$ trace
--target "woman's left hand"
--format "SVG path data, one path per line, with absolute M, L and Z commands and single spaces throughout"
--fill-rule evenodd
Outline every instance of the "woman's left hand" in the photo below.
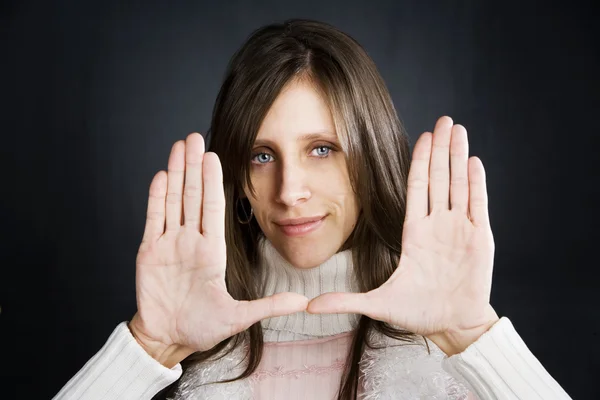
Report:
M 500 319 L 489 303 L 491 290 L 494 252 L 494 241 L 490 225 L 484 166 L 478 157 L 468 157 L 468 141 L 465 127 L 454 124 L 451 118 L 443 117 L 438 120 L 433 133 L 426 132 L 421 135 L 415 146 L 408 179 L 407 208 L 403 229 L 402 250 L 398 268 L 383 286 L 366 293 L 329 293 L 321 295 L 310 302 L 307 311 L 313 313 L 359 313 L 429 338 L 448 355 L 460 353 Z

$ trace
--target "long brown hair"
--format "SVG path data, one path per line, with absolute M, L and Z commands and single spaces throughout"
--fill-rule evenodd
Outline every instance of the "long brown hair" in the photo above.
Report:
M 258 243 L 263 234 L 255 219 L 248 224 L 239 224 L 236 213 L 243 187 L 253 189 L 249 173 L 251 150 L 260 126 L 272 104 L 285 85 L 296 79 L 307 79 L 324 97 L 329 105 L 347 162 L 351 182 L 361 207 L 357 225 L 344 247 L 352 248 L 353 262 L 360 290 L 364 292 L 377 288 L 389 278 L 398 265 L 406 203 L 407 180 L 410 160 L 409 141 L 392 103 L 391 97 L 373 61 L 354 39 L 329 24 L 315 21 L 295 19 L 265 26 L 255 31 L 232 58 L 214 108 L 210 130 L 210 151 L 214 151 L 222 161 L 226 202 L 227 288 L 233 298 L 240 300 L 253 300 L 259 297 L 259 284 L 256 280 Z M 415 342 L 417 336 L 410 332 L 394 328 L 384 323 L 362 316 L 356 330 L 341 382 L 338 400 L 356 399 L 359 380 L 359 362 L 365 346 L 369 346 L 369 333 L 375 330 L 400 341 Z M 222 342 L 209 351 L 194 353 L 182 363 L 184 368 L 226 353 L 245 342 L 249 343 L 247 356 L 248 364 L 244 372 L 232 381 L 250 376 L 260 364 L 263 348 L 262 328 L 259 321 L 245 331 Z

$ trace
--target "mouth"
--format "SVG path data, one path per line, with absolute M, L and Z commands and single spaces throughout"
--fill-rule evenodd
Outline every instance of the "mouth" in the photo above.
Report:
M 303 236 L 313 232 L 321 226 L 326 217 L 326 215 L 322 216 L 317 216 L 300 218 L 280 220 L 275 223 L 284 234 L 291 237 Z

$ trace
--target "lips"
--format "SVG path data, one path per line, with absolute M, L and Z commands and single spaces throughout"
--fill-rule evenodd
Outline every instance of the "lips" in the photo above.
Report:
M 324 217 L 325 216 L 321 215 L 319 216 L 307 217 L 290 219 L 286 219 L 275 222 L 279 225 L 284 226 L 295 225 L 299 225 L 318 221 L 324 218 Z
M 310 217 L 300 218 L 281 220 L 276 223 L 282 232 L 286 235 L 291 237 L 304 236 L 315 231 L 322 225 L 324 220 L 326 216 L 316 216 L 314 217 Z

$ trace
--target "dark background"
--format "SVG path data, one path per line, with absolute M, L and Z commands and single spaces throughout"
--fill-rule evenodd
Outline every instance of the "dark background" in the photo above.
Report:
M 364 46 L 380 68 L 413 143 L 421 132 L 432 129 L 438 116 L 449 115 L 468 129 L 471 155 L 480 156 L 487 171 L 490 212 L 496 247 L 492 304 L 501 316 L 508 316 L 533 353 L 574 399 L 600 398 L 600 362 L 598 294 L 598 173 L 599 55 L 597 13 L 590 2 L 562 2 L 556 5 L 516 2 L 458 1 L 454 2 L 313 0 L 288 2 L 266 1 L 166 2 L 2 1 L 1 6 L 1 143 L 2 180 L 0 246 L 0 355 L 2 363 L 1 398 L 50 398 L 98 351 L 117 324 L 135 313 L 135 258 L 144 227 L 147 193 L 152 176 L 166 165 L 171 145 L 193 131 L 205 132 L 209 125 L 212 107 L 229 58 L 251 31 L 264 24 L 296 16 L 328 21 L 355 37 Z

